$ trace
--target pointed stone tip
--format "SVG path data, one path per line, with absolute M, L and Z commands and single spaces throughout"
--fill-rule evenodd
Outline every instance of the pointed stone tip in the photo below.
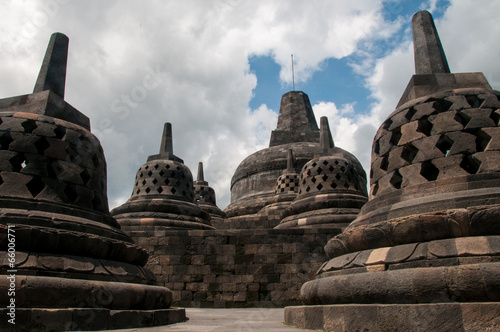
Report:
M 68 55 L 69 39 L 65 34 L 58 32 L 52 34 L 48 45 L 36 83 L 33 92 L 37 92 L 49 90 L 64 98 L 67 62 Z
M 285 170 L 289 173 L 291 173 L 295 172 L 295 162 L 293 154 L 293 149 L 288 149 L 287 160 L 287 170 Z
M 335 147 L 333 140 L 333 137 L 331 133 L 328 121 L 328 119 L 325 115 L 320 118 L 320 149 L 324 151 Z
M 159 151 L 160 155 L 173 155 L 173 146 L 172 131 L 172 127 L 171 123 L 168 122 L 164 124 L 164 128 L 163 130 L 161 146 Z
M 431 13 L 427 11 L 419 11 L 412 16 L 412 25 L 414 49 L 415 72 L 417 75 L 424 74 L 451 73 L 450 71 L 446 57 Z
M 199 162 L 198 167 L 197 181 L 204 181 L 204 177 L 203 164 L 202 162 Z

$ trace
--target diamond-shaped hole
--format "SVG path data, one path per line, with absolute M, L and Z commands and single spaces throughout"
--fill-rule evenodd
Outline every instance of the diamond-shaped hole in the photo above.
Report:
M 422 163 L 421 168 L 420 174 L 429 181 L 433 181 L 437 179 L 439 174 L 439 169 L 435 166 L 429 161 Z
M 456 113 L 454 117 L 454 120 L 463 125 L 464 127 L 471 121 L 472 117 L 471 117 L 465 113 Z
M 448 156 L 450 150 L 454 142 L 448 137 L 446 135 L 442 135 L 439 139 L 437 143 L 436 142 L 436 147 L 446 156 Z
M 158 182 L 158 180 L 157 179 L 153 179 L 152 183 L 156 185 Z
M 92 201 L 92 205 L 94 210 L 100 210 L 104 207 L 103 206 L 102 202 L 100 198 L 96 196 L 95 195 Z
M 388 157 L 384 157 L 381 162 L 380 166 L 380 170 L 381 169 L 385 171 L 387 171 L 388 167 Z
M 174 186 L 170 191 L 171 191 L 171 193 L 175 195 L 177 191 Z
M 158 169 L 159 167 L 158 163 L 157 165 L 156 163 L 154 166 L 155 169 Z
M 98 168 L 100 164 L 99 161 L 99 157 L 98 159 L 97 155 L 94 155 L 92 158 L 92 163 L 93 161 L 94 168 Z
M 421 118 L 418 122 L 418 124 L 417 131 L 426 135 L 426 136 L 430 136 L 433 125 L 432 124 L 428 119 L 429 118 Z
M 166 179 L 165 179 L 164 183 L 165 181 L 165 185 L 169 185 L 170 184 L 170 180 L 168 178 Z
M 409 145 L 404 146 L 401 156 L 403 159 L 409 163 L 413 163 L 412 162 L 417 154 L 418 153 L 418 149 L 417 149 L 411 144 L 407 144 Z
M 402 181 L 403 179 L 400 173 L 399 174 L 399 170 L 396 170 L 392 176 L 390 180 L 391 185 L 395 188 L 397 189 L 401 189 Z
M 14 172 L 19 172 L 24 168 L 23 165 L 26 161 L 23 154 L 16 154 L 16 155 L 12 157 L 9 159 L 9 163 L 10 163 Z
M 412 107 L 410 108 L 409 108 L 405 115 L 405 118 L 409 121 L 411 121 L 412 118 L 416 112 L 416 110 Z
M 159 174 L 162 178 L 165 173 L 164 173 L 162 169 L 159 173 Z
M 148 194 L 151 190 L 149 187 L 146 187 L 145 192 Z
M 383 129 L 387 129 L 391 126 L 393 122 L 392 119 L 388 119 L 388 120 L 384 122 L 383 127 Z
M 33 120 L 26 120 L 21 124 L 24 129 L 24 132 L 27 133 L 32 133 L 37 127 L 36 122 Z
M 328 165 L 329 162 L 326 160 L 325 160 L 321 163 L 325 166 Z
M 320 183 L 316 186 L 317 190 L 321 190 L 323 187 L 324 186 Z
M 332 189 L 336 189 L 337 188 L 337 184 L 334 182 L 333 181 L 330 185 L 330 186 Z
M 26 185 L 27 188 L 31 194 L 34 198 L 45 188 L 45 183 L 38 177 L 33 177 Z
M 67 196 L 70 201 L 70 202 L 74 203 L 78 197 L 78 195 L 74 187 L 70 185 L 68 185 L 64 190 L 64 194 Z
M 61 139 L 65 136 L 66 132 L 66 129 L 63 127 L 58 125 L 54 130 L 54 134 L 56 135 L 56 138 Z
M 479 108 L 482 102 L 476 95 L 467 95 L 466 98 L 467 102 L 471 105 L 472 108 Z
M 475 134 L 476 138 L 476 148 L 477 152 L 481 152 L 486 150 L 492 138 L 491 136 L 482 130 L 478 130 Z
M 3 179 L 2 178 L 0 174 L 0 185 L 4 183 Z
M 377 155 L 379 155 L 380 151 L 380 144 L 378 139 L 374 144 L 373 148 L 373 152 Z
M 466 155 L 462 160 L 461 164 L 460 162 L 460 167 L 465 170 L 470 174 L 477 174 L 481 164 L 481 162 L 472 156 L 470 155 Z
M 345 184 L 344 182 L 344 187 L 347 189 L 351 188 L 350 187 L 350 185 L 346 182 Z
M 34 143 L 35 148 L 36 147 L 38 154 L 43 155 L 45 150 L 50 146 L 50 144 L 46 139 L 45 137 L 42 137 Z
M 336 174 L 335 177 L 339 182 L 342 177 L 340 174 L 339 174 Z
M 80 174 L 80 176 L 84 184 L 86 184 L 90 179 L 91 178 L 89 172 L 88 173 L 87 169 L 84 169 Z
M 159 187 L 156 189 L 159 194 L 161 194 L 163 191 L 162 187 Z
M 13 140 L 9 132 L 3 131 L 0 136 L 0 148 L 6 150 L 8 149 L 9 145 Z
M 394 129 L 391 136 L 390 143 L 395 146 L 397 146 L 397 145 L 400 140 L 402 136 L 401 131 L 401 127 Z
M 321 179 L 325 182 L 326 181 L 328 180 L 328 176 L 325 174 L 324 174 Z

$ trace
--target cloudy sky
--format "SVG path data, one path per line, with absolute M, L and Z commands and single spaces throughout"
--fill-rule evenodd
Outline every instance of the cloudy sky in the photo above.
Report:
M 455 72 L 483 71 L 494 89 L 500 89 L 500 19 L 500 1 L 482 0 L 423 1 L 407 0 L 311 0 L 181 0 L 147 1 L 8 0 L 0 2 L 0 98 L 31 93 L 50 35 L 58 30 L 71 38 L 65 100 L 91 118 L 92 131 L 102 142 L 108 165 L 108 195 L 111 209 L 130 198 L 136 171 L 150 155 L 158 153 L 164 122 L 173 124 L 174 153 L 183 159 L 194 175 L 199 161 L 205 164 L 205 178 L 216 191 L 220 208 L 225 208 L 230 200 L 230 179 L 238 164 L 248 155 L 268 146 L 271 131 L 275 129 L 281 95 L 292 89 L 291 53 L 294 57 L 295 89 L 308 93 L 317 117 L 328 116 L 336 145 L 354 153 L 363 164 L 368 174 L 372 140 L 377 128 L 393 110 L 414 70 L 410 24 L 412 13 L 427 8 L 434 16 L 451 70 Z

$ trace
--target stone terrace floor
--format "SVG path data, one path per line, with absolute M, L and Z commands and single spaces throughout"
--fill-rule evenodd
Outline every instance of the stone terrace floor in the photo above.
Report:
M 269 332 L 299 332 L 304 330 L 285 325 L 283 324 L 284 316 L 284 309 L 253 308 L 245 309 L 208 309 L 186 308 L 186 314 L 189 319 L 187 322 L 158 327 L 117 330 L 112 331 L 133 332 L 131 331 L 150 332 L 162 331 L 169 332 L 183 332 L 187 331 L 200 332 L 209 332 L 213 331 L 222 332 L 248 332 L 252 331 Z

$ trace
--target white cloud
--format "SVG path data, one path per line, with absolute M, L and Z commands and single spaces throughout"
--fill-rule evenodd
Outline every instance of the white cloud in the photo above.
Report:
M 271 55 L 281 67 L 280 79 L 288 84 L 291 80 L 290 53 L 295 57 L 295 78 L 298 83 L 308 80 L 326 58 L 339 58 L 355 54 L 368 54 L 377 40 L 390 37 L 400 29 L 401 21 L 387 22 L 383 20 L 381 1 L 365 0 L 345 2 L 335 1 L 266 0 L 256 1 L 228 0 L 203 1 L 199 0 L 142 2 L 130 1 L 110 1 L 32 0 L 20 2 L 12 0 L 0 4 L 0 11 L 8 14 L 0 23 L 0 46 L 3 51 L 0 63 L 0 97 L 29 93 L 33 87 L 50 34 L 55 31 L 62 31 L 71 38 L 66 93 L 66 100 L 90 118 L 93 130 L 101 140 L 108 164 L 108 194 L 111 208 L 130 195 L 136 171 L 148 156 L 158 152 L 164 121 L 173 123 L 174 151 L 195 173 L 198 162 L 203 160 L 205 167 L 205 178 L 216 191 L 219 205 L 223 208 L 229 203 L 230 178 L 238 164 L 251 153 L 267 146 L 270 133 L 275 127 L 277 110 L 270 110 L 265 104 L 252 111 L 248 106 L 258 79 L 250 71 L 248 58 L 253 55 Z M 374 104 L 369 114 L 357 115 L 355 104 L 336 106 L 333 101 L 325 101 L 314 106 L 316 114 L 325 113 L 329 118 L 336 144 L 354 153 L 366 167 L 369 163 L 370 147 L 376 128 L 393 109 L 412 73 L 412 54 L 409 41 L 382 59 L 363 57 L 357 68 L 366 75 L 366 83 L 372 94 Z M 498 3 L 490 1 L 481 1 L 481 5 L 465 1 L 454 1 L 438 25 L 453 70 L 483 70 L 492 83 L 499 81 L 500 73 L 496 63 L 499 53 L 496 37 L 500 31 L 493 13 L 498 13 Z M 156 85 L 150 80 L 151 70 L 162 72 Z M 23 29 L 31 24 L 35 27 L 31 32 Z

